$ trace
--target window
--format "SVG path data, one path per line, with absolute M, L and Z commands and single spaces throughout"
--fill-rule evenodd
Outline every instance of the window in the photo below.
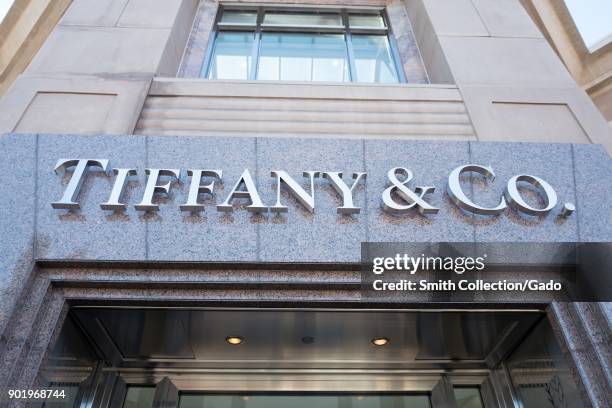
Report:
M 210 79 L 237 79 L 248 80 L 352 82 L 379 83 L 393 83 L 404 82 L 404 77 L 384 12 L 379 9 L 299 9 L 275 7 L 263 7 L 234 9 L 221 6 L 215 25 L 212 43 L 200 76 Z
M 123 404 L 123 408 L 149 408 L 153 406 L 153 402 L 155 393 L 155 387 L 151 386 L 128 386 L 125 398 Z
M 483 408 L 483 406 L 479 388 L 477 387 L 453 387 L 457 408 Z
M 347 394 L 330 394 L 326 393 L 314 394 L 284 394 L 280 393 L 272 394 L 205 394 L 195 393 L 193 394 L 181 394 L 179 402 L 179 408 L 284 408 L 288 407 L 297 408 L 341 408 L 345 407 L 358 408 L 430 408 L 429 395 L 376 394 L 355 395 Z

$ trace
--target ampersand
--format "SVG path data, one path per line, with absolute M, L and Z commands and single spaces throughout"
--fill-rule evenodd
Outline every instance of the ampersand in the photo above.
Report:
M 404 213 L 416 207 L 421 214 L 435 214 L 440 210 L 425 201 L 424 196 L 435 191 L 435 187 L 429 186 L 417 186 L 414 191 L 409 188 L 408 184 L 413 178 L 413 173 L 408 169 L 401 167 L 394 167 L 387 174 L 390 185 L 382 194 L 382 206 L 384 211 L 396 213 Z M 406 203 L 399 203 L 394 200 L 392 196 L 394 192 Z M 403 176 L 403 182 L 398 179 L 398 175 Z

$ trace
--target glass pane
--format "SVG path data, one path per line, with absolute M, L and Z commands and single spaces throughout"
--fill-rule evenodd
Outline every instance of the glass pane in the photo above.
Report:
M 343 35 L 297 34 L 287 34 L 263 33 L 261 43 L 257 79 L 266 80 L 319 81 L 329 81 L 340 82 L 349 81 L 348 67 L 346 46 Z
M 518 396 L 523 408 L 583 407 L 583 405 L 570 371 L 569 366 L 558 344 L 548 320 L 544 318 L 511 355 L 506 363 L 514 386 L 517 391 Z
M 59 336 L 49 356 L 41 370 L 41 379 L 44 385 L 43 389 L 52 390 L 56 393 L 44 401 L 33 402 L 27 405 L 35 408 L 73 408 L 79 389 L 79 384 L 87 378 L 93 370 L 97 357 L 91 344 L 86 340 L 83 331 L 75 324 L 71 312 L 65 320 Z M 46 375 L 54 373 L 55 379 L 59 378 L 70 379 L 70 381 L 52 381 Z
M 228 32 L 219 32 L 215 41 L 215 46 L 208 73 L 208 79 L 248 79 L 251 65 L 251 55 L 254 37 L 254 33 Z
M 361 82 L 391 83 L 395 83 L 399 82 L 389 44 L 387 36 L 381 35 L 353 35 L 352 39 L 357 75 L 356 81 Z
M 385 27 L 383 19 L 381 15 L 360 15 L 350 14 L 349 17 L 349 26 L 354 27 L 372 27 L 383 28 Z
M 352 395 L 218 395 L 182 394 L 179 401 L 179 408 L 289 408 L 341 408 L 345 407 L 358 408 L 430 408 L 428 395 L 366 395 L 362 396 Z
M 127 390 L 126 396 L 124 401 L 123 408 L 152 408 L 153 402 L 155 391 L 155 387 L 145 387 L 129 386 Z
M 483 408 L 480 392 L 478 388 L 460 387 L 455 387 L 454 390 L 455 399 L 457 404 L 457 408 Z
M 255 25 L 256 23 L 257 13 L 254 11 L 224 11 L 222 17 L 220 21 L 221 23 L 230 24 L 250 24 Z
M 324 25 L 328 26 L 333 25 L 342 25 L 340 14 L 327 14 L 305 13 L 293 13 L 271 12 L 266 12 L 263 21 L 264 24 L 271 24 L 291 26 L 303 26 Z

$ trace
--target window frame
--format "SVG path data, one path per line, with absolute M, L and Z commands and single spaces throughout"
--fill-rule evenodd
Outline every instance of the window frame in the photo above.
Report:
M 360 396 L 369 397 L 384 397 L 388 396 L 411 397 L 415 396 L 420 397 L 427 397 L 428 406 L 432 408 L 432 396 L 431 392 L 423 391 L 366 391 L 362 392 L 348 391 L 256 391 L 208 391 L 188 390 L 186 391 L 180 391 L 178 396 L 177 407 L 180 407 L 180 403 L 181 397 L 186 395 L 207 397 L 208 396 L 221 396 L 238 397 L 242 396 L 253 397 L 261 396 L 270 397 L 284 396 L 301 397 L 316 397 L 320 396 L 339 397 L 356 397 Z
M 379 35 L 387 37 L 390 54 L 399 84 L 407 82 L 396 42 L 385 7 L 346 7 L 302 5 L 264 5 L 236 3 L 220 3 L 213 24 L 207 49 L 200 73 L 200 79 L 208 79 L 211 68 L 211 64 L 217 44 L 217 40 L 219 32 L 253 32 L 254 36 L 251 54 L 251 65 L 246 81 L 256 81 L 259 65 L 259 54 L 263 32 L 298 33 L 327 34 L 343 34 L 346 45 L 349 76 L 349 81 L 339 83 L 385 84 L 378 82 L 361 82 L 357 80 L 357 70 L 352 39 L 353 34 Z M 342 25 L 300 25 L 264 24 L 265 13 L 270 11 L 277 12 L 313 13 L 312 14 L 338 13 L 341 18 Z M 348 14 L 368 15 L 366 14 L 382 16 L 383 27 L 357 26 L 350 27 Z M 256 12 L 255 24 L 245 23 L 222 23 L 221 19 L 225 11 Z M 277 80 L 281 82 L 292 82 L 290 81 Z

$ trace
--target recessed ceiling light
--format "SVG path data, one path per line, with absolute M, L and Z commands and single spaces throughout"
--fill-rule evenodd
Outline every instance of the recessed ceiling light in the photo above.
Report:
M 388 344 L 389 343 L 389 339 L 384 337 L 379 337 L 381 338 L 376 338 L 372 339 L 372 344 L 376 346 L 384 346 Z
M 243 341 L 244 340 L 240 337 L 234 336 L 230 336 L 225 338 L 226 342 L 232 345 L 238 345 L 242 343 Z

